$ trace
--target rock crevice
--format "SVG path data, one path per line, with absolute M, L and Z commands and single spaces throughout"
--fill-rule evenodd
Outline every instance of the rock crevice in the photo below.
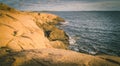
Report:
M 68 48 L 69 42 L 68 43 L 69 38 L 68 37 L 64 31 L 54 26 L 60 22 L 64 22 L 64 19 L 61 18 L 55 15 L 46 13 L 25 12 L 19 11 L 8 6 L 4 4 L 0 3 L 0 66 L 120 66 L 119 59 L 120 61 L 120 58 L 119 57 L 109 56 L 93 56 L 85 54 L 74 52 L 75 51 L 66 50 L 64 50 Z

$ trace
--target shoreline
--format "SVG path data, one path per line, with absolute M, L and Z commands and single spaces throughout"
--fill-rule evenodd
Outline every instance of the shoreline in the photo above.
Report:
M 120 64 L 120 57 L 110 56 L 94 56 L 82 53 L 74 52 L 76 51 L 66 50 L 67 49 L 68 49 L 69 42 L 68 41 L 69 39 L 66 33 L 62 30 L 54 26 L 60 22 L 65 22 L 63 21 L 65 20 L 60 17 L 52 14 L 44 13 L 26 12 L 25 11 L 23 12 L 16 10 L 15 9 L 1 3 L 0 4 L 0 44 L 0 66 L 34 66 L 32 65 L 39 66 L 104 66 L 119 66 Z
M 94 13 L 92 12 L 71 12 L 67 11 L 69 12 L 50 12 L 48 13 L 56 14 L 64 18 L 66 19 L 64 20 L 70 21 L 69 23 L 64 25 L 60 25 L 60 28 L 65 30 L 65 32 L 69 33 L 71 37 L 72 35 L 74 39 L 75 39 L 77 44 L 79 45 L 74 47 L 76 47 L 75 50 L 79 51 L 79 49 L 84 52 L 101 54 L 101 53 L 104 54 L 116 56 L 120 56 L 119 53 L 119 42 L 118 42 L 119 40 L 117 36 L 119 35 L 119 32 L 113 32 L 115 31 L 119 31 L 119 29 L 116 28 L 120 26 L 117 26 L 116 23 L 118 24 L 119 22 L 117 21 L 114 23 L 110 21 L 109 17 L 105 16 L 104 15 L 104 14 L 105 13 L 109 14 L 110 16 L 110 18 L 114 18 L 114 16 L 117 20 L 119 19 L 115 16 L 117 16 L 117 12 L 113 12 L 115 14 L 113 15 L 112 16 L 112 12 L 99 12 Z M 102 17 L 101 15 L 100 18 L 97 18 L 94 20 L 95 14 L 97 13 L 96 18 L 100 15 L 98 14 L 103 14 L 103 15 Z M 114 30 L 114 27 L 109 25 L 112 25 L 116 25 L 116 27 L 115 29 L 117 30 Z M 88 16 L 92 16 L 90 18 L 87 16 L 85 14 L 90 15 Z M 92 26 L 95 26 L 91 24 L 96 24 L 96 26 L 94 27 Z M 104 18 L 107 18 L 109 19 L 105 19 L 105 20 L 104 22 Z M 108 36 L 110 32 L 111 36 Z M 104 23 L 105 21 L 105 24 L 102 25 L 102 23 Z M 113 41 L 108 41 L 110 40 L 115 40 Z M 90 19 L 90 22 L 86 20 L 89 20 Z M 109 38 L 109 37 L 113 37 L 114 38 Z M 95 21 L 96 20 L 98 19 L 98 21 Z M 86 18 L 86 19 L 84 18 L 85 16 Z M 103 21 L 100 20 L 103 19 Z M 107 25 L 109 26 L 105 26 L 106 25 Z M 113 44 L 111 43 L 114 42 Z M 105 27 L 107 28 L 104 28 Z M 110 28 L 112 29 L 109 29 Z M 115 34 L 117 35 L 114 35 Z M 78 47 L 80 48 L 77 48 Z

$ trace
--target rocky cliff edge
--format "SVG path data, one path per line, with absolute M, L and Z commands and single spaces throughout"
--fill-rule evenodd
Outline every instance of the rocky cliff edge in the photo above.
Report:
M 120 59 L 119 57 L 103 55 L 99 56 L 93 56 L 85 54 L 79 53 L 73 51 L 67 50 L 65 49 L 68 49 L 69 42 L 68 41 L 69 39 L 65 32 L 63 30 L 56 28 L 58 27 L 54 26 L 60 22 L 64 22 L 64 19 L 52 14 L 43 13 L 27 12 L 19 11 L 6 5 L 2 3 L 0 3 L 0 66 L 120 66 Z

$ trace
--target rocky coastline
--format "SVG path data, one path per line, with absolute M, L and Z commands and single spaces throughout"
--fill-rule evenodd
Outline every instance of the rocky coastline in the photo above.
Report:
M 63 22 L 66 21 L 62 18 L 56 15 L 45 13 L 30 12 L 22 11 L 17 10 L 6 5 L 2 3 L 0 3 L 0 66 L 120 66 L 120 57 L 110 56 L 106 55 L 102 55 L 94 56 L 76 52 L 68 49 L 69 43 L 69 38 L 66 33 L 62 30 L 56 27 L 57 24 L 59 24 L 59 22 Z

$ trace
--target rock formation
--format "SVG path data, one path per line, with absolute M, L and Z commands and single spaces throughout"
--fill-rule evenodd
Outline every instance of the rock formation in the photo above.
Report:
M 55 47 L 62 48 L 68 48 L 64 45 L 68 45 L 68 38 L 63 30 L 61 30 L 55 27 L 55 23 L 56 24 L 61 21 L 65 21 L 63 19 L 55 15 L 42 13 L 23 12 L 18 11 L 3 4 L 1 4 L 0 7 L 1 7 L 0 10 L 0 47 L 6 47 L 11 49 L 15 51 L 30 49 L 34 49 L 47 48 L 52 48 L 52 44 L 54 44 L 57 46 Z M 61 36 L 57 35 L 57 33 L 61 34 Z M 46 38 L 50 38 L 50 40 L 49 40 Z M 58 47 L 57 45 L 58 43 Z M 62 42 L 63 41 L 65 42 Z M 64 44 L 65 43 L 67 44 Z
M 104 55 L 98 56 L 93 56 L 85 54 L 79 53 L 73 51 L 67 50 L 65 49 L 68 49 L 69 41 L 68 43 L 69 38 L 68 37 L 64 31 L 54 26 L 60 22 L 64 22 L 64 19 L 61 18 L 55 15 L 46 13 L 41 13 L 29 12 L 19 11 L 4 4 L 0 3 L 0 66 L 120 66 L 120 59 L 119 57 L 109 56 L 102 56 Z

